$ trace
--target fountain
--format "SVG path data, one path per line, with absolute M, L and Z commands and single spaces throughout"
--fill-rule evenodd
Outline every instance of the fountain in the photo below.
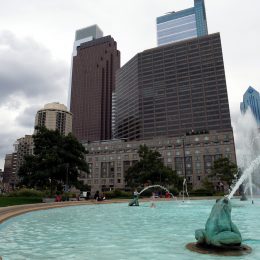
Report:
M 186 194 L 189 199 L 188 187 L 187 186 L 187 182 L 186 178 L 184 178 L 183 183 L 183 189 L 182 193 L 183 197 L 183 203 L 185 198 L 185 192 Z
M 160 185 L 151 185 L 146 187 L 138 193 L 137 190 L 135 190 L 133 200 L 129 202 L 129 206 L 139 206 L 139 202 L 138 200 L 140 195 L 145 191 L 151 188 L 162 188 L 160 189 L 164 190 L 169 193 L 172 197 L 173 198 L 175 198 L 173 194 L 166 188 Z
M 198 243 L 189 243 L 186 247 L 192 251 L 195 251 L 201 253 L 224 255 L 242 255 L 250 253 L 252 251 L 251 248 L 245 245 L 242 245 L 242 238 L 240 233 L 238 229 L 231 219 L 231 204 L 228 198 L 224 197 L 224 198 L 217 200 L 211 211 L 211 213 L 207 221 L 204 229 L 200 229 L 195 231 L 195 237 Z
M 237 182 L 236 184 L 229 195 L 228 194 L 228 199 L 230 199 L 234 196 L 235 192 L 239 189 L 240 185 L 242 185 L 245 180 L 249 179 L 249 187 L 251 184 L 250 190 L 252 194 L 252 179 L 251 175 L 253 174 L 254 170 L 258 168 L 260 164 L 260 156 L 259 156 L 254 160 L 252 161 L 249 167 L 245 170 L 240 178 Z
M 134 191 L 134 196 L 132 200 L 132 201 L 129 202 L 129 206 L 139 206 L 139 197 L 140 193 L 137 192 L 137 190 Z
M 170 192 L 166 187 L 159 185 L 151 185 L 144 188 L 144 189 L 140 191 L 139 195 L 143 193 L 145 191 L 151 188 L 162 188 L 160 189 L 164 190 L 169 193 L 172 197 L 173 198 L 175 198 L 173 194 L 171 193 Z
M 250 253 L 252 249 L 246 245 L 242 245 L 242 238 L 240 233 L 238 229 L 231 219 L 231 205 L 230 200 L 243 183 L 248 180 L 246 187 L 250 189 L 252 204 L 254 204 L 253 195 L 253 190 L 252 175 L 257 168 L 259 167 L 260 163 L 260 155 L 252 161 L 250 165 L 243 173 L 239 179 L 235 182 L 229 195 L 221 199 L 216 201 L 216 203 L 213 207 L 210 215 L 206 223 L 205 229 L 200 229 L 195 231 L 195 237 L 198 243 L 189 243 L 186 247 L 192 251 L 203 253 L 226 255 L 242 255 Z
M 240 192 L 242 196 L 241 200 L 246 200 L 246 192 L 248 189 L 248 195 L 250 195 L 252 203 L 254 202 L 253 193 L 253 186 L 259 183 L 260 179 L 257 175 L 257 168 L 259 167 L 259 163 L 257 161 L 257 157 L 260 153 L 260 139 L 258 127 L 253 115 L 249 108 L 245 115 L 240 115 L 234 123 L 233 121 L 234 129 L 234 136 L 236 145 L 237 163 L 240 169 L 244 169 L 245 175 L 241 177 L 230 193 L 229 198 L 233 198 L 232 197 L 238 189 L 238 186 L 242 185 L 246 188 L 241 187 Z

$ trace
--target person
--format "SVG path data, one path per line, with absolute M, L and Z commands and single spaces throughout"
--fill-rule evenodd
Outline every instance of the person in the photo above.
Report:
M 169 192 L 167 191 L 165 195 L 165 198 L 170 198 L 171 196 Z
M 62 198 L 61 195 L 57 194 L 55 198 L 55 202 L 61 202 Z
M 152 208 L 156 208 L 156 204 L 154 202 L 155 197 L 155 193 L 153 191 L 152 195 L 151 199 L 152 199 L 150 207 Z
M 97 201 L 99 201 L 100 197 L 99 196 L 99 191 L 96 191 L 95 196 L 94 194 L 94 199 Z

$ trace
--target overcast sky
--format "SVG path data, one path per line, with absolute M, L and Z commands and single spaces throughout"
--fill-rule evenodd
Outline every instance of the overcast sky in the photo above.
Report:
M 36 111 L 46 103 L 56 101 L 66 104 L 67 100 L 71 56 L 75 30 L 97 23 L 106 35 L 112 35 L 118 44 L 118 48 L 121 52 L 122 65 L 137 53 L 156 46 L 156 17 L 170 11 L 176 11 L 193 6 L 193 0 L 39 0 L 2 0 L 0 11 L 0 111 L 0 168 L 3 168 L 4 155 L 13 151 L 13 144 L 17 138 L 33 132 L 34 119 Z M 260 91 L 260 1 L 256 0 L 205 0 L 209 33 L 221 32 L 221 36 L 232 121 L 234 122 L 239 113 L 239 104 L 242 99 L 243 94 L 250 85 Z

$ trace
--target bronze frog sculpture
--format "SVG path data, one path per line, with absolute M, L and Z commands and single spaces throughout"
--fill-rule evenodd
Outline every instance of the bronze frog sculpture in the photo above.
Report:
M 195 237 L 198 243 L 210 246 L 221 247 L 240 246 L 242 242 L 242 238 L 240 233 L 238 229 L 231 219 L 231 204 L 228 198 L 224 198 L 217 200 L 206 223 L 205 229 L 200 229 L 195 231 Z

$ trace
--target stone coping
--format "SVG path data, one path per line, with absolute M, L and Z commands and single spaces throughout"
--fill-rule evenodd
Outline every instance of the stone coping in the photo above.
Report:
M 42 203 L 28 204 L 12 206 L 4 207 L 0 208 L 0 223 L 2 223 L 12 217 L 20 215 L 29 212 L 40 210 L 44 210 L 56 208 L 61 208 L 70 206 L 91 205 L 99 204 L 120 203 L 125 203 L 129 201 L 130 200 L 125 200 L 119 199 L 121 200 L 109 200 L 101 201 L 97 202 L 96 200 L 76 201 L 55 202 L 47 203 Z
M 104 204 L 119 203 L 127 203 L 132 199 L 110 199 L 112 200 L 98 201 L 94 200 L 74 201 L 57 202 L 45 203 L 28 204 L 12 206 L 5 207 L 1 207 L 0 210 L 0 223 L 2 223 L 12 217 L 20 215 L 29 212 L 40 210 L 45 210 L 55 208 L 59 208 L 71 206 L 90 205 Z M 220 197 L 190 197 L 190 200 L 214 200 Z M 151 200 L 151 198 L 145 198 L 143 199 L 139 199 L 140 202 L 146 202 Z M 161 198 L 157 198 L 156 201 L 169 201 L 170 199 Z M 182 201 L 182 197 L 180 197 L 176 199 L 179 201 Z M 187 198 L 184 199 L 187 200 Z

